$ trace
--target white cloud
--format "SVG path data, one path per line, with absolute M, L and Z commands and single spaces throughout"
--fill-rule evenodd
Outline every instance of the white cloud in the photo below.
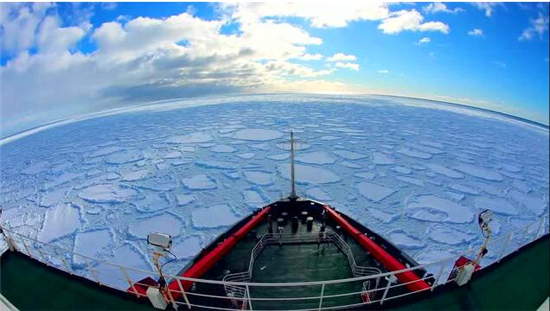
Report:
M 233 18 L 238 20 L 242 23 L 254 23 L 266 17 L 298 17 L 303 18 L 309 21 L 312 27 L 322 28 L 325 27 L 343 27 L 347 26 L 349 22 L 364 20 L 380 20 L 387 17 L 389 13 L 388 5 L 380 2 L 358 1 L 353 1 L 345 4 L 334 2 L 289 2 L 239 3 L 235 4 L 227 3 L 221 6 L 230 13 Z
M 507 66 L 507 64 L 503 62 L 499 61 L 494 61 L 493 64 L 501 68 L 506 68 Z
M 385 69 L 381 70 L 376 71 L 380 74 L 388 74 L 389 72 L 389 70 Z
M 339 68 L 344 68 L 353 70 L 358 71 L 360 67 L 359 65 L 355 63 L 345 62 L 337 62 L 336 61 L 335 66 Z
M 55 11 L 46 14 L 32 5 L 10 6 L 10 12 L 2 11 L 2 51 L 8 50 L 15 55 L 0 70 L 2 82 L 2 100 L 0 124 L 4 134 L 60 118 L 147 101 L 220 93 L 251 92 L 261 90 L 314 91 L 316 84 L 318 89 L 349 91 L 342 83 L 321 80 L 333 72 L 334 68 L 319 70 L 300 64 L 294 64 L 294 60 L 321 60 L 323 55 L 307 53 L 308 46 L 322 44 L 322 40 L 291 24 L 269 20 L 263 20 L 240 25 L 237 34 L 223 35 L 221 29 L 227 20 L 204 20 L 186 12 L 162 19 L 140 17 L 121 22 L 104 22 L 92 31 L 83 24 L 77 27 L 62 27 Z M 89 39 L 97 46 L 97 50 L 88 54 L 79 53 L 74 47 L 80 42 Z M 18 30 L 22 31 L 30 37 L 20 41 Z M 359 65 L 350 63 L 345 68 L 357 70 Z M 29 48 L 37 48 L 30 54 Z M 302 90 L 294 85 L 302 85 Z
M 449 26 L 441 22 L 424 22 L 424 17 L 417 11 L 413 9 L 409 11 L 403 10 L 397 12 L 391 13 L 389 18 L 383 20 L 378 28 L 387 34 L 396 34 L 405 31 L 438 31 L 447 34 L 450 30 Z
M 446 4 L 439 2 L 434 2 L 423 8 L 423 10 L 427 13 L 447 13 L 454 14 L 462 12 L 466 11 L 463 9 L 458 7 L 453 9 L 452 10 L 447 7 Z
M 357 57 L 354 55 L 347 55 L 343 53 L 337 53 L 332 56 L 327 58 L 328 63 L 329 62 L 344 61 L 353 61 L 357 60 Z
M 495 9 L 498 6 L 502 5 L 501 3 L 493 2 L 474 2 L 471 4 L 480 10 L 484 11 L 486 16 L 488 17 L 492 17 Z
M 305 54 L 300 58 L 305 61 L 321 60 L 324 57 L 320 54 Z
M 473 36 L 477 36 L 481 37 L 484 36 L 483 30 L 481 29 L 476 28 L 471 30 L 468 33 L 468 35 Z
M 530 26 L 524 29 L 518 40 L 523 41 L 531 40 L 537 33 L 541 39 L 543 37 L 544 33 L 548 31 L 549 20 L 547 16 L 544 15 L 544 13 L 539 13 L 539 18 L 530 20 Z
M 54 4 L 44 3 L 35 3 L 28 5 L 21 3 L 0 3 L 0 27 L 2 34 L 0 37 L 0 47 L 4 53 L 11 55 L 15 55 L 22 51 L 32 48 L 36 43 L 36 34 L 37 28 L 49 9 L 53 8 Z
M 417 42 L 416 41 L 416 45 L 419 45 L 429 43 L 431 42 L 431 39 L 428 37 L 424 37 L 421 39 Z

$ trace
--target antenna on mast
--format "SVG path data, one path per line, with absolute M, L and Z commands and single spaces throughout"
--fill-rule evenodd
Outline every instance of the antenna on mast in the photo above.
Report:
M 279 143 L 283 149 L 286 149 L 286 145 L 289 144 L 290 156 L 291 190 L 290 194 L 288 198 L 292 200 L 296 200 L 298 197 L 296 193 L 295 180 L 295 166 L 294 162 L 295 156 L 295 151 L 301 149 L 301 145 L 296 145 L 303 143 L 300 141 L 296 141 L 294 138 L 294 133 L 291 129 L 290 132 L 290 141 L 281 142 Z

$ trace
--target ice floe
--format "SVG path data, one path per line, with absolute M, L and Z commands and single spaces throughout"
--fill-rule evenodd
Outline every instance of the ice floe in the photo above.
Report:
M 261 129 L 243 129 L 243 130 L 236 131 L 232 137 L 236 139 L 256 141 L 267 141 L 283 137 L 283 133 L 275 130 Z
M 370 182 L 360 182 L 357 186 L 359 193 L 368 199 L 375 202 L 379 202 L 396 192 L 394 189 Z
M 171 213 L 162 213 L 162 214 L 138 220 L 133 222 L 129 224 L 128 229 L 128 233 L 134 237 L 144 239 L 152 232 L 160 232 L 164 233 L 169 234 L 174 237 L 179 235 L 182 227 L 182 221 Z
M 194 228 L 201 229 L 216 228 L 228 226 L 234 223 L 240 219 L 233 211 L 229 205 L 225 204 L 219 204 L 208 207 L 203 207 L 193 210 L 192 215 L 192 223 Z
M 467 207 L 448 200 L 431 195 L 424 195 L 411 199 L 407 206 L 407 214 L 412 218 L 420 220 L 439 222 L 464 223 L 468 223 L 474 221 L 474 213 Z
M 254 184 L 261 185 L 263 186 L 272 184 L 274 181 L 274 177 L 272 173 L 263 171 L 244 171 L 243 173 L 246 180 L 251 183 Z
M 168 143 L 179 144 L 187 144 L 204 143 L 212 141 L 214 138 L 210 135 L 206 133 L 198 132 L 196 133 L 192 133 L 184 135 L 179 135 L 170 137 L 167 141 Z
M 98 184 L 85 188 L 78 193 L 78 197 L 86 201 L 93 203 L 120 203 L 125 202 L 129 198 L 137 194 L 137 192 L 133 189 L 128 188 L 124 188 L 111 184 Z
M 205 190 L 218 188 L 215 182 L 205 174 L 200 174 L 195 176 L 187 178 L 182 179 L 182 182 L 183 186 L 190 190 Z
M 60 204 L 47 210 L 42 229 L 38 236 L 38 240 L 45 243 L 49 243 L 55 240 L 73 233 L 80 228 L 81 224 L 80 212 L 79 209 L 69 204 L 66 205 Z
M 339 176 L 328 170 L 316 167 L 295 164 L 295 174 L 296 182 L 302 184 L 319 184 L 334 183 L 340 181 L 341 179 Z M 289 180 L 290 178 L 290 164 L 283 164 L 278 166 L 278 170 L 282 177 Z

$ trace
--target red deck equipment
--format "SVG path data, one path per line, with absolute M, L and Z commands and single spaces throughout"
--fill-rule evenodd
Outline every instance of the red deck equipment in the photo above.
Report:
M 346 220 L 334 210 L 325 204 L 324 208 L 334 220 L 338 222 L 340 226 L 346 230 L 356 241 L 373 255 L 375 259 L 384 265 L 389 271 L 396 271 L 406 269 L 404 265 L 380 246 L 374 242 L 368 237 L 354 227 Z M 417 291 L 429 289 L 431 287 L 425 281 L 420 279 L 412 270 L 395 275 L 403 283 L 409 283 L 405 285 L 412 291 Z

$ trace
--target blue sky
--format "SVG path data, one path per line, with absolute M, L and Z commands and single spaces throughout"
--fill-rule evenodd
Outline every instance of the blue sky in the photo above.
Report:
M 374 93 L 420 97 L 453 102 L 500 111 L 547 124 L 549 116 L 548 3 L 419 3 L 389 4 L 370 2 L 334 2 L 321 3 L 238 4 L 226 3 L 111 3 L 3 4 L 0 22 L 2 95 L 0 124 L 2 137 L 56 119 L 155 100 L 232 93 L 287 92 Z

